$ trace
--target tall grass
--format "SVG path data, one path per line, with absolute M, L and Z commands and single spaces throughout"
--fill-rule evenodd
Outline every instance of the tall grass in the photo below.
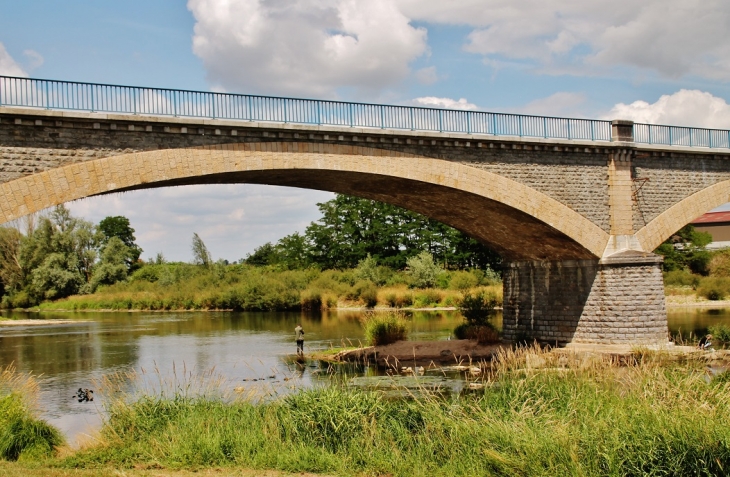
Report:
M 409 327 L 404 314 L 398 311 L 389 311 L 385 312 L 373 312 L 365 314 L 362 319 L 362 324 L 364 329 L 365 339 L 368 344 L 372 346 L 378 346 L 390 344 L 399 341 L 406 340 Z
M 65 466 L 159 466 L 181 468 L 232 466 L 279 469 L 292 472 L 320 472 L 340 475 L 449 476 L 483 475 L 524 476 L 659 475 L 663 476 L 726 475 L 730 465 L 730 426 L 726 420 L 730 407 L 730 384 L 727 379 L 708 379 L 700 362 L 668 360 L 660 354 L 642 353 L 633 366 L 621 367 L 607 359 L 552 354 L 533 348 L 502 353 L 483 394 L 468 394 L 448 399 L 391 400 L 381 394 L 334 386 L 308 390 L 276 400 L 256 403 L 244 400 L 229 402 L 207 398 L 149 396 L 130 403 L 117 399 L 101 432 L 101 444 L 82 450 L 64 461 Z
M 63 437 L 57 429 L 36 417 L 36 399 L 39 389 L 37 381 L 30 375 L 18 373 L 13 366 L 8 366 L 0 371 L 0 457 L 6 460 L 33 459 L 48 457 L 54 452 L 55 448 L 63 443 Z

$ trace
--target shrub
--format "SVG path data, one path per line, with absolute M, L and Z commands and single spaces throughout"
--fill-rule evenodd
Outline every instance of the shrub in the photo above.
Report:
M 700 277 L 686 270 L 682 269 L 683 270 L 675 270 L 664 273 L 664 282 L 666 286 L 686 286 L 696 288 L 700 281 Z
M 385 302 L 391 307 L 396 307 L 397 305 L 397 297 L 396 293 L 392 292 L 390 292 L 385 295 Z
M 311 311 L 321 310 L 323 306 L 322 294 L 317 290 L 306 290 L 301 293 L 300 297 L 300 301 L 302 310 L 306 310 Z
M 465 271 L 457 271 L 452 273 L 452 277 L 450 283 L 450 288 L 455 290 L 464 291 L 477 286 L 479 282 L 479 278 L 475 274 Z
M 709 326 L 709 333 L 713 335 L 716 340 L 726 344 L 730 343 L 730 326 L 725 325 L 720 323 L 719 325 Z
M 358 294 L 360 299 L 364 302 L 366 307 L 371 308 L 375 307 L 377 304 L 377 289 L 374 284 L 370 283 L 369 285 L 359 290 Z
M 710 276 L 715 277 L 730 277 L 730 249 L 725 249 L 713 253 L 708 266 Z
M 413 257 L 407 259 L 408 272 L 411 278 L 411 285 L 416 288 L 426 288 L 433 287 L 437 282 L 437 278 L 444 271 L 434 261 L 432 256 L 428 251 L 424 251 Z
M 418 307 L 426 307 L 437 304 L 442 300 L 442 295 L 440 291 L 433 289 L 427 289 L 415 294 L 413 302 Z
M 480 290 L 475 293 L 465 293 L 463 298 L 459 304 L 459 310 L 466 320 L 467 324 L 474 325 L 488 325 L 488 316 L 492 313 L 499 302 L 497 295 L 490 291 Z
M 366 258 L 359 261 L 357 266 L 354 271 L 355 277 L 359 280 L 364 280 L 369 281 L 375 284 L 383 284 L 385 280 L 381 280 L 380 270 L 377 264 L 377 261 L 368 254 Z
M 697 294 L 711 300 L 722 300 L 730 294 L 730 279 L 718 277 L 719 278 L 706 278 L 701 281 L 697 289 Z
M 408 307 L 412 305 L 413 303 L 413 297 L 412 293 L 411 293 L 405 292 L 407 293 L 399 294 L 396 298 L 396 307 L 400 308 L 404 307 Z
M 399 341 L 406 340 L 407 336 L 408 324 L 403 314 L 399 312 L 390 311 L 382 313 L 368 313 L 363 317 L 362 322 L 365 333 L 366 342 L 373 346 L 387 345 Z

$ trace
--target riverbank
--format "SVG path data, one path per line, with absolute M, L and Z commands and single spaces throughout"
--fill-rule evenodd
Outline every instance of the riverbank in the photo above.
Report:
M 384 394 L 333 384 L 257 403 L 221 397 L 175 394 L 138 396 L 134 399 L 115 388 L 108 403 L 109 417 L 91 445 L 75 451 L 65 450 L 40 465 L 55 469 L 161 469 L 160 476 L 172 471 L 192 470 L 237 475 L 241 468 L 336 475 L 448 476 L 495 475 L 722 475 L 730 465 L 730 426 L 725 418 L 730 410 L 730 376 L 707 369 L 706 362 L 693 354 L 677 360 L 662 351 L 642 351 L 633 363 L 620 363 L 605 356 L 582 353 L 565 354 L 529 348 L 500 351 L 489 376 L 481 379 L 483 389 L 455 395 L 398 399 L 386 398 Z

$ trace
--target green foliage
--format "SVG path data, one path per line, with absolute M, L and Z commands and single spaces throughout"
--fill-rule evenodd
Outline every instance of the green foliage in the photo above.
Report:
M 496 294 L 490 291 L 480 290 L 474 293 L 465 293 L 463 298 L 458 306 L 459 310 L 464 317 L 468 325 L 485 326 L 489 325 L 488 318 L 494 311 L 495 307 L 501 303 Z
M 487 344 L 498 343 L 500 340 L 499 332 L 491 325 L 474 325 L 467 323 L 463 323 L 454 328 L 454 334 L 455 338 L 460 339 L 476 340 L 480 344 Z
M 730 277 L 730 249 L 725 249 L 712 252 L 710 262 L 708 267 L 709 269 L 710 276 L 717 277 Z
M 712 334 L 714 339 L 725 344 L 730 344 L 730 326 L 722 324 L 714 325 L 708 328 L 709 333 Z
M 675 270 L 668 272 L 664 272 L 664 282 L 666 286 L 683 286 L 695 288 L 699 285 L 701 278 L 700 276 L 693 274 L 689 271 L 684 269 L 679 270 Z
M 663 268 L 664 272 L 669 272 L 677 270 L 688 269 L 694 273 L 702 275 L 708 275 L 710 271 L 709 267 L 712 256 L 709 252 L 705 250 L 705 246 L 711 242 L 712 238 L 709 233 L 697 231 L 692 225 L 688 224 L 659 246 L 654 252 L 664 257 Z
M 709 300 L 722 300 L 729 296 L 730 296 L 730 278 L 718 277 L 709 277 L 701 280 L 697 288 L 697 294 L 706 298 Z
M 457 271 L 452 273 L 452 276 L 449 285 L 450 288 L 461 291 L 467 290 L 477 286 L 479 283 L 479 278 L 473 273 L 466 271 Z
M 213 263 L 212 257 L 203 241 L 196 232 L 193 235 L 191 246 L 193 257 L 193 264 L 208 267 Z
M 406 340 L 409 326 L 402 312 L 390 312 L 375 312 L 366 314 L 362 321 L 366 342 L 372 346 L 378 346 L 390 344 L 399 341 Z
M 131 226 L 128 218 L 121 216 L 108 216 L 100 221 L 97 228 L 102 235 L 102 241 L 104 245 L 112 238 L 117 238 L 128 248 L 124 259 L 128 268 L 132 268 L 139 258 L 143 250 L 135 243 L 136 239 L 134 235 L 135 230 Z
M 408 271 L 411 278 L 411 285 L 416 288 L 427 288 L 435 286 L 439 275 L 443 273 L 443 269 L 435 263 L 432 255 L 428 251 L 424 251 L 413 257 L 407 260 Z

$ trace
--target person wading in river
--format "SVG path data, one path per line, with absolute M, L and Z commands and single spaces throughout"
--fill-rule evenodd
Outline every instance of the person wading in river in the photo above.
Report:
M 298 324 L 295 329 L 296 340 L 297 348 L 297 355 L 299 356 L 303 356 L 304 336 L 304 332 L 302 327 L 301 324 Z

